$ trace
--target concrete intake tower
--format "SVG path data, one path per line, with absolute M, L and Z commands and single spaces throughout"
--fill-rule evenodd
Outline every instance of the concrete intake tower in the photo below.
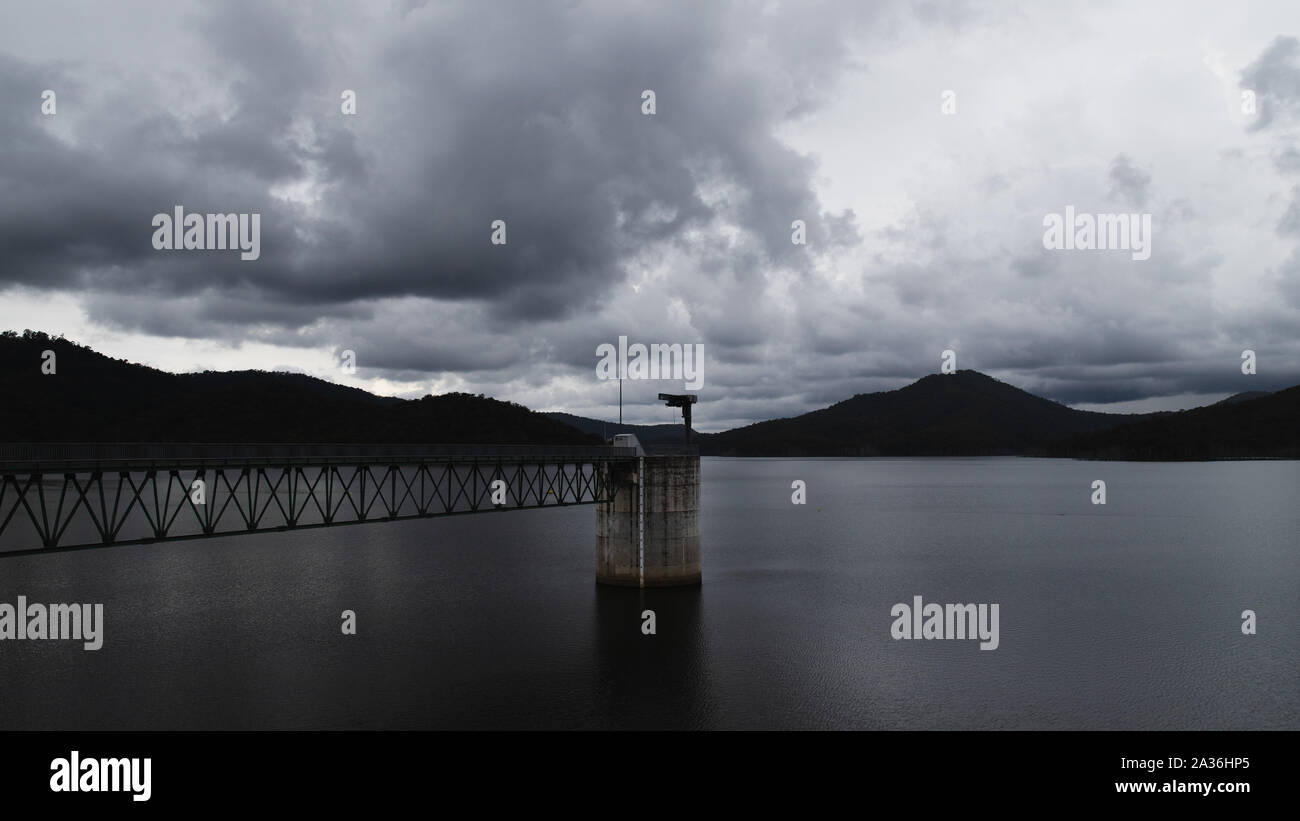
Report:
M 638 587 L 696 585 L 701 583 L 702 573 L 699 516 L 700 459 L 697 453 L 647 454 L 633 434 L 615 436 L 614 445 L 637 448 L 636 469 L 617 463 L 599 465 L 604 480 L 614 489 L 611 501 L 596 504 L 596 579 L 598 583 Z

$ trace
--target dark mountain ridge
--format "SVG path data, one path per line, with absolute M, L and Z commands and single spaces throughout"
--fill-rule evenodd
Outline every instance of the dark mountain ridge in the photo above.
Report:
M 1142 460 L 1203 460 L 1265 458 L 1300 459 L 1300 385 L 1283 390 L 1247 398 L 1232 397 L 1209 406 L 1161 415 L 1157 418 L 1130 422 L 1110 429 L 1079 434 L 1055 444 L 1049 451 L 1050 455 L 1077 458 Z
M 0 336 L 0 439 L 27 442 L 461 443 L 494 444 L 600 444 L 602 440 L 513 403 L 459 393 L 410 400 L 376 396 L 362 390 L 295 373 L 249 371 L 173 374 L 111 358 L 67 340 L 29 331 Z M 54 374 L 42 372 L 43 350 L 55 351 Z
M 795 417 L 762 422 L 717 434 L 708 440 L 707 451 L 718 455 L 819 456 L 981 455 L 1040 454 L 1065 437 L 1149 418 L 1153 415 L 1130 416 L 1076 410 L 1029 393 L 975 371 L 963 370 L 947 375 L 932 374 L 895 391 L 856 395 L 826 408 Z

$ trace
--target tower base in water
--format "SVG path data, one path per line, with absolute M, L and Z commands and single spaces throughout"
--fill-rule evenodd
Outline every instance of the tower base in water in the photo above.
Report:
M 699 515 L 700 463 L 698 455 L 645 455 L 637 458 L 635 467 L 607 463 L 600 466 L 605 482 L 614 489 L 613 501 L 596 504 L 596 579 L 598 583 L 639 587 L 698 585 L 702 579 Z

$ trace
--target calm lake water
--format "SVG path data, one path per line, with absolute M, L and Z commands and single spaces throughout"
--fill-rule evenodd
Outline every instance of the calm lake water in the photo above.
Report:
M 702 470 L 704 585 L 690 590 L 607 589 L 594 584 L 594 508 L 590 506 L 292 532 L 0 559 L 0 601 L 103 602 L 106 624 L 103 650 L 86 653 L 79 642 L 0 641 L 0 729 L 475 728 L 827 728 L 1300 729 L 1300 461 L 1160 464 L 1024 459 L 704 459 Z M 999 649 L 981 652 L 976 641 L 893 640 L 891 607 L 917 595 L 936 603 L 998 603 Z M 1092 480 L 1107 481 L 1107 505 L 1090 504 Z M 658 635 L 642 636 L 640 612 L 655 610 Z M 341 635 L 340 612 L 357 613 L 358 635 Z M 790 504 L 794 479 L 807 482 L 808 504 Z M 1258 635 L 1242 635 L 1241 613 L 1257 613 Z

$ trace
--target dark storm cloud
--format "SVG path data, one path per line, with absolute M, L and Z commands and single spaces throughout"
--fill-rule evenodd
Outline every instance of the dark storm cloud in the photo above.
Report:
M 9 144 L 0 172 L 12 192 L 0 235 L 6 281 L 40 287 L 74 286 L 108 294 L 150 290 L 177 297 L 230 290 L 258 321 L 289 326 L 305 318 L 301 304 L 327 306 L 362 299 L 408 296 L 484 300 L 499 317 L 534 321 L 585 309 L 623 279 L 628 261 L 654 242 L 700 243 L 682 236 L 719 215 L 699 197 L 702 185 L 725 189 L 727 215 L 748 231 L 736 276 L 760 278 L 763 264 L 802 265 L 806 259 L 789 241 L 791 219 L 804 218 L 812 243 L 850 243 L 856 238 L 850 215 L 823 214 L 809 186 L 814 162 L 781 145 L 771 134 L 773 124 L 813 97 L 811 88 L 774 101 L 770 75 L 733 57 L 746 44 L 733 9 L 715 5 L 580 16 L 557 4 L 439 6 L 407 16 L 407 28 L 381 51 L 384 78 L 394 88 L 369 94 L 326 44 L 304 41 L 305 20 L 271 3 L 225 3 L 208 7 L 196 23 L 223 72 L 212 80 L 230 99 L 233 113 L 193 116 L 151 107 L 154 98 L 143 92 L 115 100 L 111 119 L 107 103 L 79 122 L 99 138 L 67 145 L 51 140 L 31 102 L 50 75 L 7 59 L 0 92 Z M 189 211 L 261 212 L 264 253 L 258 262 L 152 251 L 149 219 L 179 203 Z M 312 207 L 269 197 L 267 190 L 305 179 L 324 192 Z M 360 85 L 357 126 L 339 114 L 339 89 Z M 139 312 L 140 330 L 179 331 L 177 319 Z M 490 245 L 490 224 L 498 218 L 507 223 L 508 245 Z M 656 116 L 640 113 L 643 87 L 658 94 Z M 822 62 L 836 59 L 835 43 L 824 37 Z M 818 82 L 819 73 L 800 68 L 804 82 Z M 194 334 L 208 334 L 210 324 L 195 321 Z M 258 308 L 266 302 L 286 305 L 281 312 Z
M 39 108 L 43 89 L 53 88 L 64 111 L 86 98 L 86 86 L 59 67 L 40 70 L 0 54 L 0 131 L 5 137 L 0 156 L 0 257 L 6 261 L 0 269 L 0 282 L 24 282 L 38 287 L 59 288 L 78 284 L 79 274 L 86 266 L 134 265 L 150 246 L 133 221 L 130 200 L 138 198 L 129 162 L 105 164 L 64 142 L 46 128 Z

